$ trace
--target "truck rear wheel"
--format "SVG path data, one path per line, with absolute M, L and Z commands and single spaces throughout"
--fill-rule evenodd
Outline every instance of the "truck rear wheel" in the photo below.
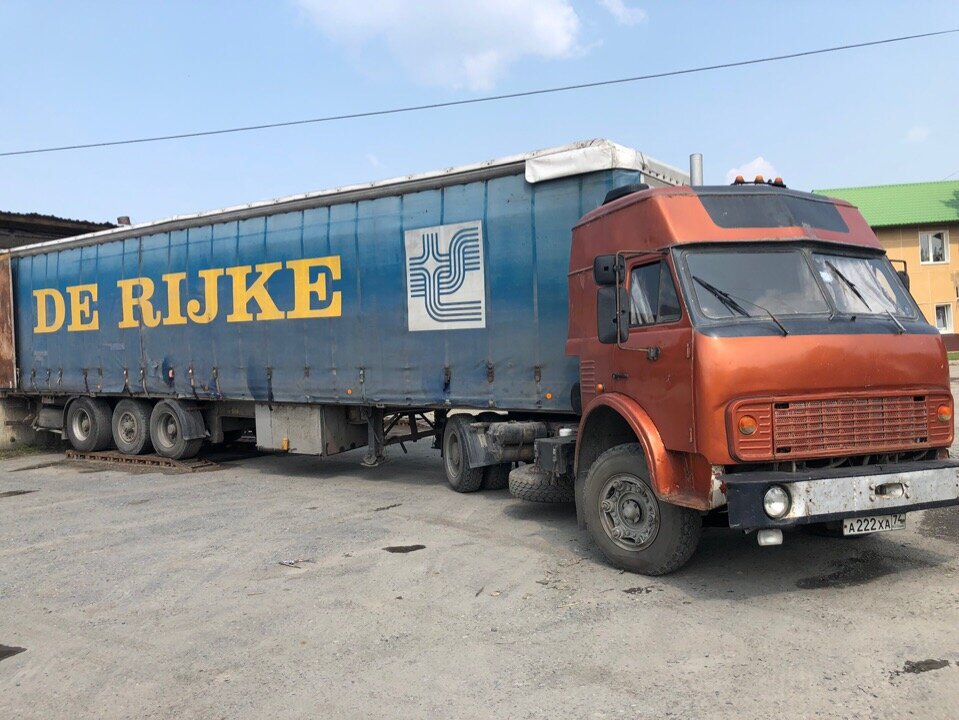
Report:
M 119 402 L 114 409 L 112 419 L 112 431 L 113 441 L 119 451 L 129 455 L 138 455 L 153 449 L 150 443 L 150 429 L 151 405 L 145 401 L 125 399 Z
M 443 436 L 443 451 L 444 467 L 447 479 L 452 488 L 458 492 L 466 493 L 476 491 L 481 487 L 483 480 L 483 468 L 469 468 L 466 448 L 466 435 L 469 431 L 468 426 L 472 419 L 467 416 L 455 415 L 447 420 Z
M 81 397 L 71 403 L 67 412 L 66 423 L 66 432 L 67 438 L 74 449 L 81 452 L 92 452 L 110 449 L 112 442 L 111 413 L 110 406 L 104 399 Z
M 628 571 L 652 576 L 668 574 L 683 566 L 693 554 L 700 538 L 702 523 L 699 514 L 694 510 L 662 502 L 656 496 L 651 486 L 645 455 L 639 443 L 616 446 L 602 454 L 588 470 L 583 493 L 585 521 L 591 536 L 605 557 L 615 566 Z
M 202 444 L 202 439 L 192 439 L 188 440 L 183 437 L 183 429 L 179 415 L 170 401 L 161 401 L 154 407 L 150 419 L 150 437 L 156 451 L 161 456 L 177 460 L 192 458 L 198 453 Z

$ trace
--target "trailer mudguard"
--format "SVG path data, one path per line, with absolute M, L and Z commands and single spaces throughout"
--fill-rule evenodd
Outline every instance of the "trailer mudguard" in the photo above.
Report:
M 164 401 L 171 407 L 176 414 L 180 425 L 182 437 L 187 440 L 202 439 L 208 438 L 210 434 L 207 429 L 201 412 L 194 403 L 169 399 Z

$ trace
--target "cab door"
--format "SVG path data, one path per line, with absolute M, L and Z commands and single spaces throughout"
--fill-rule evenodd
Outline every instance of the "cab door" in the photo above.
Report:
M 679 298 L 678 287 L 669 258 L 641 259 L 628 266 L 626 288 L 629 300 L 629 337 L 612 353 L 609 383 L 610 390 L 621 392 L 635 399 L 651 417 L 659 431 L 666 447 L 673 451 L 690 452 L 694 447 L 692 376 L 692 331 L 691 324 Z

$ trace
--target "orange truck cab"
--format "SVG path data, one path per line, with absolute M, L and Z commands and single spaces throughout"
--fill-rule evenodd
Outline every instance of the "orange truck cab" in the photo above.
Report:
M 953 437 L 953 407 L 946 352 L 936 329 L 928 325 L 908 291 L 908 275 L 895 269 L 861 214 L 847 202 L 796 191 L 759 179 L 720 187 L 619 188 L 574 227 L 570 262 L 568 354 L 579 357 L 581 410 L 572 471 L 578 516 L 609 560 L 620 567 L 658 575 L 679 568 L 693 554 L 703 524 L 719 524 L 756 533 L 761 546 L 781 544 L 784 530 L 807 525 L 845 536 L 901 528 L 907 512 L 959 503 L 958 463 L 947 456 Z

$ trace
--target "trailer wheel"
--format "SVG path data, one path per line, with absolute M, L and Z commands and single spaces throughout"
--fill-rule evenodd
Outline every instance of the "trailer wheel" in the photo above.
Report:
M 466 450 L 466 435 L 469 431 L 468 426 L 472 419 L 462 415 L 454 415 L 448 419 L 444 430 L 443 441 L 443 452 L 444 466 L 447 479 L 452 488 L 458 492 L 464 493 L 477 491 L 481 486 L 483 481 L 483 468 L 469 468 Z
M 675 571 L 687 562 L 695 550 L 701 535 L 701 516 L 693 510 L 659 501 L 652 489 L 644 453 L 640 444 L 626 444 L 612 448 L 601 455 L 588 470 L 583 493 L 585 519 L 591 537 L 611 564 L 625 570 L 646 575 L 663 575 Z
M 110 449 L 112 442 L 111 413 L 110 406 L 104 399 L 81 397 L 71 403 L 67 412 L 66 425 L 66 436 L 74 449 L 81 452 L 92 452 Z
M 501 490 L 507 488 L 509 484 L 509 477 L 512 467 L 512 463 L 503 463 L 483 467 L 483 477 L 481 486 L 483 490 Z
M 161 401 L 154 407 L 150 419 L 150 437 L 156 451 L 161 456 L 177 460 L 192 458 L 198 453 L 202 444 L 202 439 L 194 439 L 188 440 L 183 437 L 183 430 L 179 416 L 171 401 Z
M 113 441 L 119 451 L 129 455 L 140 455 L 153 449 L 150 443 L 150 431 L 151 405 L 145 401 L 125 399 L 119 402 L 114 409 L 112 417 L 112 431 Z

